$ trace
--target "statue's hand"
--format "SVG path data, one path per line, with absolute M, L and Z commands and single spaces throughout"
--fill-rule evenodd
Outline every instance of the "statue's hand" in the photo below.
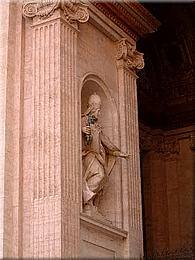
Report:
M 127 154 L 120 151 L 114 151 L 113 154 L 114 156 L 124 158 L 126 159 L 130 157 L 130 154 Z
M 90 135 L 91 134 L 91 130 L 90 126 L 86 126 L 82 127 L 82 130 L 85 134 Z
M 130 157 L 130 154 L 125 154 L 127 153 L 120 152 L 118 156 L 122 158 L 125 158 L 126 159 Z

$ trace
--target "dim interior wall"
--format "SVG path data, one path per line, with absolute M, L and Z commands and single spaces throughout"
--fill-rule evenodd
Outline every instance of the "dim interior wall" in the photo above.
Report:
M 142 165 L 143 187 L 145 228 L 146 240 L 146 249 L 148 254 L 151 255 L 156 252 L 160 253 L 167 249 L 172 254 L 177 251 L 183 254 L 185 249 L 190 251 L 193 243 L 193 194 L 194 152 L 191 148 L 191 142 L 192 128 L 186 128 L 184 129 L 178 129 L 174 131 L 164 132 L 165 136 L 171 140 L 172 138 L 177 140 L 178 152 L 173 154 L 169 149 L 163 153 L 152 151 L 145 153 Z

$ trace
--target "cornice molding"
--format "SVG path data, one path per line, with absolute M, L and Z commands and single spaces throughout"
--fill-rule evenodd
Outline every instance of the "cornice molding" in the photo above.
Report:
M 92 4 L 99 10 L 115 24 L 126 33 L 134 40 L 136 41 L 138 40 L 137 35 L 125 24 L 127 23 L 123 23 L 121 19 L 110 11 L 109 8 L 107 8 L 105 3 L 102 4 L 101 2 L 97 2 Z
M 160 22 L 147 10 L 139 3 L 138 2 L 134 2 L 120 1 L 116 2 L 112 1 L 114 2 L 92 2 L 95 7 L 99 9 L 103 13 L 111 20 L 127 33 L 135 40 L 136 40 L 140 37 L 142 37 L 146 34 L 151 33 L 157 30 L 157 29 L 160 25 Z
M 140 69 L 144 68 L 144 60 L 143 56 L 144 54 L 139 52 L 135 49 L 135 45 L 130 44 L 127 40 L 128 39 L 123 38 L 118 42 L 117 49 L 117 55 L 116 57 L 118 61 L 122 60 L 127 68 L 133 70 Z
M 26 19 L 27 16 L 29 18 L 38 17 L 41 19 L 45 19 L 49 17 L 53 14 L 56 9 L 61 9 L 64 13 L 64 15 L 66 19 L 69 23 L 73 23 L 78 22 L 83 23 L 87 22 L 89 18 L 88 5 L 82 2 L 73 0 L 66 1 L 54 0 L 50 0 L 46 1 L 42 0 L 36 0 L 38 1 L 33 1 L 25 3 L 24 2 L 23 9 L 23 15 Z

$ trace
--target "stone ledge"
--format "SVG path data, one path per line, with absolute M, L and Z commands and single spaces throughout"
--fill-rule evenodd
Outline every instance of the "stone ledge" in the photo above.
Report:
M 109 236 L 117 238 L 122 240 L 127 238 L 127 236 L 128 232 L 122 229 L 115 227 L 110 224 L 104 223 L 103 221 L 99 220 L 97 220 L 91 217 L 86 215 L 86 214 L 81 213 L 80 217 L 81 223 L 82 224 L 88 227 L 102 232 Z

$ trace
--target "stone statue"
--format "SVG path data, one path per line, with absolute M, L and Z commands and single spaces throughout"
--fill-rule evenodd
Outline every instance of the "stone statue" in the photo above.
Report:
M 99 96 L 95 93 L 89 97 L 88 106 L 87 110 L 82 116 L 82 124 L 83 146 L 82 156 L 83 162 L 83 185 L 82 189 L 83 195 L 83 210 L 85 214 L 96 216 L 101 214 L 97 210 L 97 199 L 104 186 L 106 180 L 111 172 L 114 165 L 117 157 L 127 158 L 129 155 L 123 153 L 112 143 L 108 137 L 104 135 L 102 128 L 98 123 L 98 118 L 100 114 L 101 104 L 101 100 Z

